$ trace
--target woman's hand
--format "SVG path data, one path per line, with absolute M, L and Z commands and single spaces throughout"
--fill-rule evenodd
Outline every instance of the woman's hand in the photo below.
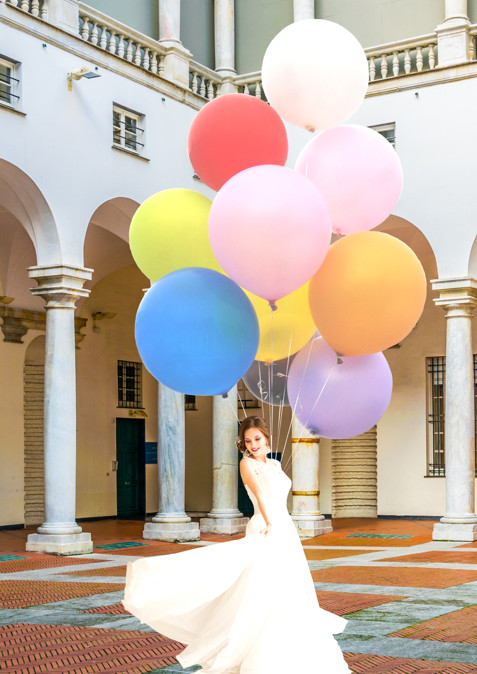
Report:
M 266 527 L 260 531 L 260 534 L 264 534 L 265 536 L 271 533 L 272 524 L 270 523 L 268 523 Z

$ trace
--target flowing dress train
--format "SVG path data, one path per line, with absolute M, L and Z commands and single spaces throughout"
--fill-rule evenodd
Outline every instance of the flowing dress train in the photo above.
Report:
M 177 658 L 183 667 L 201 665 L 204 674 L 320 674 L 346 674 L 351 673 L 333 636 L 343 631 L 346 620 L 320 608 L 302 546 L 286 506 L 291 481 L 281 469 L 280 462 L 268 459 L 265 464 L 253 459 L 246 459 L 252 462 L 269 504 L 273 530 L 266 536 L 259 533 L 265 526 L 255 495 L 247 488 L 256 512 L 248 523 L 245 538 L 170 555 L 140 559 L 128 564 L 124 604 L 127 610 L 158 632 L 188 645 Z

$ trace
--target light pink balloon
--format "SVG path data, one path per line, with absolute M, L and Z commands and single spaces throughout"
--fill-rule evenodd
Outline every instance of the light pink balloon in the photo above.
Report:
M 226 273 L 242 287 L 271 302 L 278 300 L 304 284 L 319 268 L 329 249 L 331 234 L 330 216 L 325 202 L 319 190 L 301 174 L 288 168 L 274 165 L 262 165 L 245 170 L 231 178 L 219 191 L 213 203 L 209 218 L 209 238 L 215 256 Z
M 390 143 L 379 133 L 366 127 L 354 125 L 342 125 L 326 131 L 313 138 L 305 147 L 299 156 L 295 168 L 314 183 L 321 191 L 329 208 L 333 231 L 338 234 L 347 234 L 372 229 L 385 220 L 397 205 L 402 189 L 402 170 L 400 160 Z

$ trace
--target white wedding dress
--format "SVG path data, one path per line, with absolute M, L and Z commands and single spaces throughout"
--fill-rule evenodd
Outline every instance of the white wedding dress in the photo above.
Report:
M 286 506 L 291 481 L 282 470 L 278 461 L 267 460 L 266 464 L 248 458 L 253 464 L 269 504 L 272 529 L 268 535 L 260 534 L 265 525 L 254 495 L 246 488 L 256 511 L 248 523 L 245 538 L 169 555 L 140 559 L 128 564 L 124 604 L 127 610 L 158 632 L 188 645 L 177 658 L 183 667 L 201 664 L 203 674 L 346 674 L 350 671 L 332 634 L 343 632 L 346 620 L 320 608 L 302 546 Z

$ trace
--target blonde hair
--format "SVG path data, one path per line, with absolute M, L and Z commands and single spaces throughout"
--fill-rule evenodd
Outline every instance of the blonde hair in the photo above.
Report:
M 270 432 L 265 420 L 261 417 L 255 416 L 251 416 L 246 418 L 242 421 L 240 426 L 239 435 L 236 440 L 236 446 L 245 456 L 249 456 L 250 452 L 246 449 L 244 436 L 246 431 L 252 428 L 258 429 L 267 438 L 267 445 L 270 441 Z

